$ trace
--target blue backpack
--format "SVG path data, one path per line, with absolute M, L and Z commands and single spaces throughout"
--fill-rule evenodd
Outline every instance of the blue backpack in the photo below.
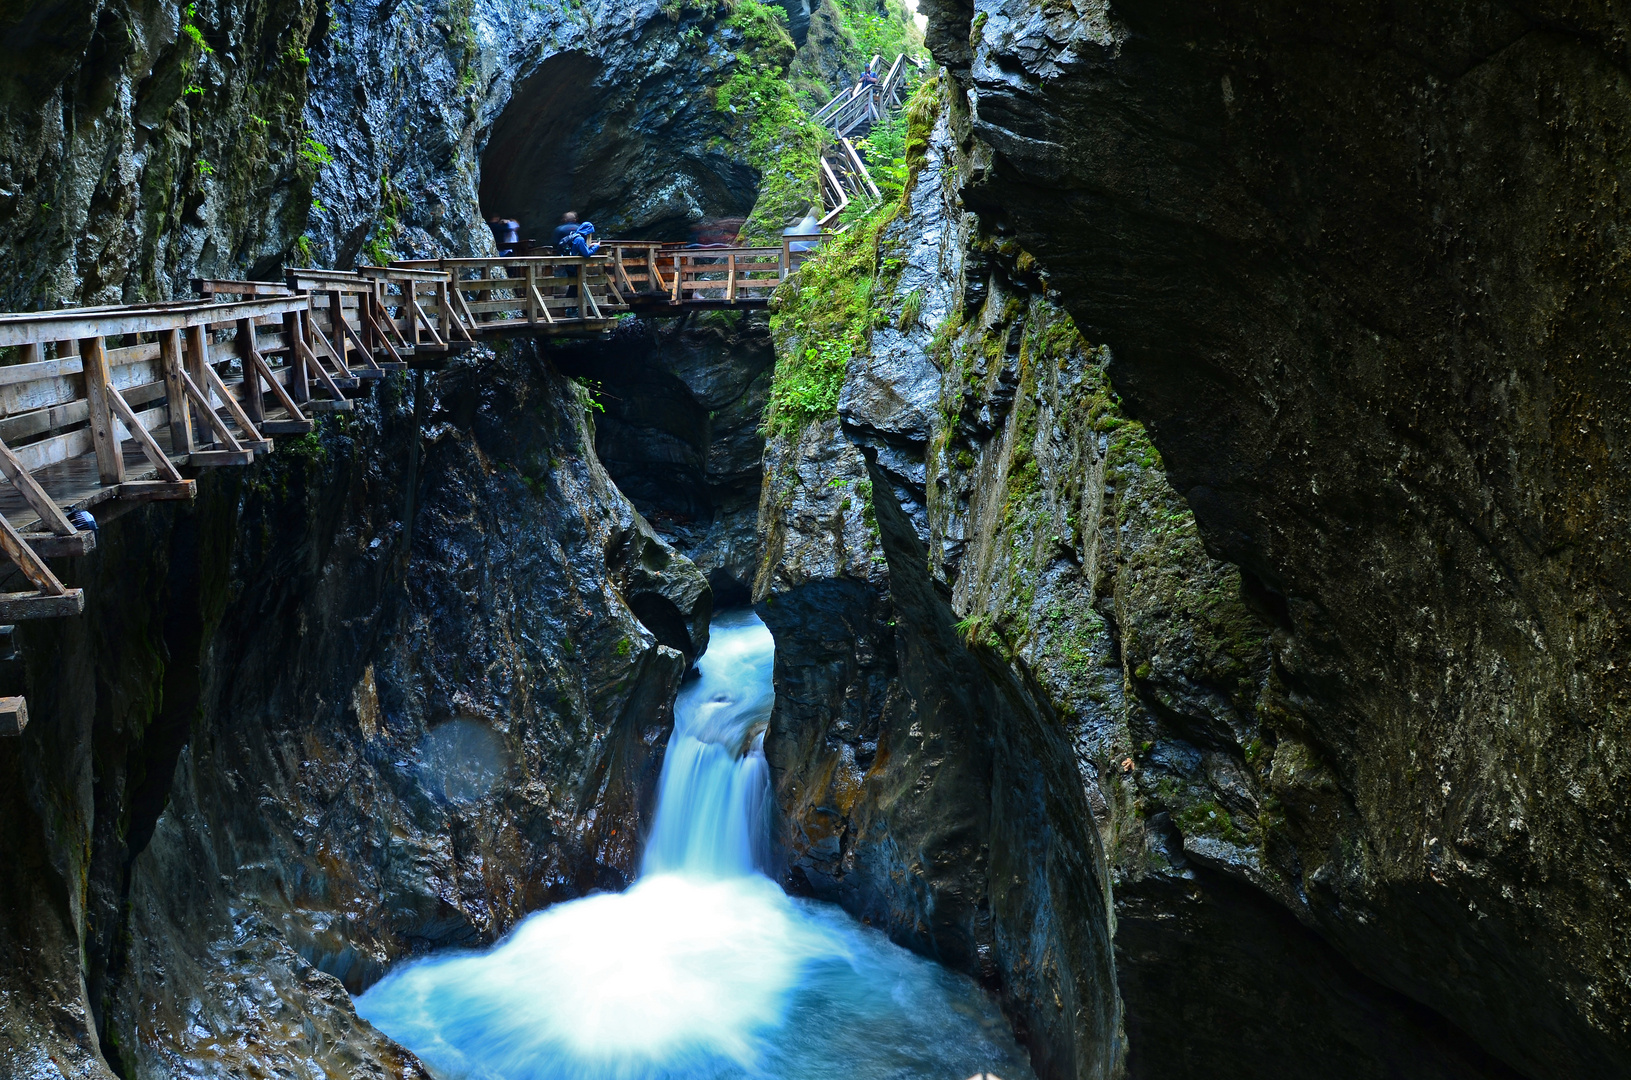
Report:
M 584 222 L 562 237 L 559 243 L 560 254 L 584 257 L 592 256 L 598 251 L 599 243 L 590 240 L 595 230 L 592 222 Z

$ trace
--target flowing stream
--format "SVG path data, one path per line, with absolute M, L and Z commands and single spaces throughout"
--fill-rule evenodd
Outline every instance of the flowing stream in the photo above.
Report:
M 762 873 L 768 842 L 769 775 L 761 744 L 773 702 L 771 634 L 751 611 L 717 615 L 698 678 L 682 688 L 663 770 L 657 814 L 638 882 L 622 893 L 595 895 L 549 908 L 526 918 L 507 939 L 487 951 L 444 954 L 402 965 L 355 1001 L 358 1013 L 419 1056 L 442 1080 L 729 1080 L 759 1076 L 779 1080 L 960 1080 L 985 1071 L 1010 1080 L 1033 1080 L 1029 1064 L 992 999 L 972 981 L 898 947 L 832 905 L 789 897 Z

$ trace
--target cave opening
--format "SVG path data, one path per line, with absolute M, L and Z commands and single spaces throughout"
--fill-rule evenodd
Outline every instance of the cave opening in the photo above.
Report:
M 489 130 L 482 156 L 478 196 L 482 218 L 510 218 L 520 222 L 522 239 L 549 246 L 554 228 L 568 210 L 595 224 L 601 237 L 678 242 L 712 242 L 724 236 L 731 240 L 757 199 L 760 175 L 721 146 L 724 119 L 711 108 L 672 94 L 672 85 L 654 77 L 649 82 L 615 83 L 602 59 L 580 52 L 564 52 L 545 59 L 517 82 L 511 98 Z

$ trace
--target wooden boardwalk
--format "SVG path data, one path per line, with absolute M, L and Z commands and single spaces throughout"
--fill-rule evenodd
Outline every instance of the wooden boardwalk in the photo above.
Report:
M 354 400 L 391 371 L 435 366 L 479 342 L 513 336 L 583 336 L 607 333 L 623 315 L 761 307 L 826 234 L 785 237 L 780 247 L 691 247 L 647 242 L 607 241 L 592 258 L 540 255 L 405 261 L 350 272 L 295 267 L 279 282 L 195 280 L 195 300 L 0 315 L 0 475 L 0 551 L 17 570 L 14 591 L 0 591 L 0 624 L 83 612 L 84 591 L 64 585 L 45 560 L 95 550 L 95 519 L 137 502 L 194 498 L 198 469 L 246 465 L 274 450 L 276 438 L 311 432 L 317 414 L 352 410 Z M 880 197 L 850 137 L 901 104 L 907 61 L 901 56 L 878 86 L 846 90 L 816 116 L 834 132 L 822 165 L 824 228 L 857 198 L 874 202 Z M 0 699 L 0 734 L 18 734 L 27 722 L 22 699 Z
M 195 280 L 197 300 L 0 315 L 0 397 L 0 520 L 0 548 L 29 588 L 0 593 L 0 624 L 83 611 L 83 591 L 62 585 L 45 559 L 93 551 L 96 536 L 89 520 L 70 515 L 145 501 L 193 498 L 198 469 L 246 465 L 274 449 L 276 438 L 310 432 L 316 414 L 352 410 L 354 399 L 393 370 L 434 366 L 481 341 L 512 336 L 581 336 L 607 333 L 623 315 L 760 307 L 806 255 L 790 237 L 779 247 L 689 248 L 642 242 L 607 242 L 594 257 L 530 256 L 409 261 L 347 272 L 295 267 L 279 282 Z M 6 704 L 0 701 L 0 732 L 6 728 Z

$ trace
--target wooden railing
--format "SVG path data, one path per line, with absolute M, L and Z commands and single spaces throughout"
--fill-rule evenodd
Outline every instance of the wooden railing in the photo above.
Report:
M 0 471 L 12 485 L 0 491 L 0 551 L 20 569 L 32 589 L 0 594 L 0 622 L 77 613 L 84 607 L 83 591 L 63 586 L 44 559 L 94 550 L 94 532 L 77 529 L 69 515 L 105 502 L 192 498 L 197 483 L 179 470 L 249 464 L 274 448 L 274 437 L 310 432 L 315 414 L 353 409 L 352 397 L 391 371 L 424 364 L 487 337 L 517 334 L 602 333 L 631 310 L 764 306 L 773 291 L 827 235 L 785 237 L 780 248 L 688 248 L 651 242 L 609 241 L 594 258 L 539 256 L 410 261 L 346 272 L 309 268 L 290 269 L 282 282 L 196 280 L 197 300 L 0 315 Z
M 780 248 L 737 248 L 725 250 L 703 248 L 699 249 L 666 249 L 659 255 L 658 267 L 670 281 L 670 297 L 672 303 L 708 306 L 741 306 L 751 302 L 764 303 L 783 277 Z
M 819 223 L 824 228 L 833 225 L 852 203 L 859 202 L 870 207 L 882 198 L 864 161 L 849 137 L 864 126 L 881 120 L 902 104 L 909 68 L 915 67 L 900 53 L 885 75 L 871 88 L 859 82 L 837 95 L 811 118 L 830 129 L 833 139 L 821 157 L 819 183 L 825 212 Z M 871 65 L 874 71 L 882 56 L 873 56 Z

